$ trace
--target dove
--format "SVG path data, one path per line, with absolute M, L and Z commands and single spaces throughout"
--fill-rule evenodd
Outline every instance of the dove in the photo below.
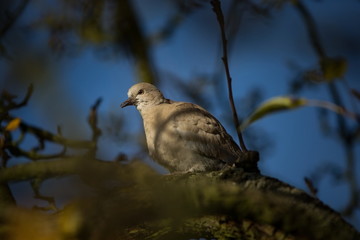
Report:
M 195 104 L 175 101 L 165 98 L 161 92 L 153 84 L 142 82 L 134 85 L 127 91 L 128 99 L 121 104 L 121 108 L 132 105 L 136 107 L 142 117 L 148 150 L 150 157 L 171 172 L 199 172 L 220 170 L 227 166 L 234 166 L 243 160 L 244 154 L 222 125 L 216 118 L 203 108 Z

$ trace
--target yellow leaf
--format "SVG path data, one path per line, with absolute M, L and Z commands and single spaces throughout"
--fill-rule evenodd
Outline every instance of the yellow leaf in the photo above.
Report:
M 19 118 L 15 118 L 9 122 L 5 128 L 5 131 L 12 131 L 16 130 L 19 126 L 21 122 L 21 119 Z
M 287 96 L 278 96 L 280 97 L 275 97 L 268 100 L 261 104 L 240 126 L 241 130 L 243 130 L 255 121 L 262 118 L 267 115 L 271 114 L 275 112 L 294 109 L 300 107 L 301 107 L 307 104 L 307 100 L 303 98 L 295 98 Z
M 352 119 L 359 119 L 360 117 L 354 113 L 349 111 L 343 107 L 337 105 L 330 102 L 318 100 L 309 99 L 301 98 L 296 98 L 285 96 L 279 96 L 270 99 L 261 104 L 241 125 L 239 129 L 243 130 L 249 126 L 253 122 L 275 112 L 294 109 L 305 106 L 310 106 L 323 108 Z
M 344 76 L 347 70 L 347 62 L 345 59 L 341 58 L 329 58 L 327 57 L 320 60 L 320 64 L 324 79 L 328 81 L 333 81 L 334 79 L 341 78 Z

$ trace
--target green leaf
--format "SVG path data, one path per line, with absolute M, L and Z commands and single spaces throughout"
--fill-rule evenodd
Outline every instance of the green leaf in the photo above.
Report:
M 248 118 L 244 120 L 240 127 L 242 131 L 255 121 L 273 113 L 286 110 L 290 110 L 305 106 L 319 107 L 322 108 L 327 109 L 345 117 L 347 117 L 359 121 L 360 116 L 354 113 L 349 111 L 343 107 L 326 101 L 317 100 L 301 98 L 296 98 L 288 96 L 279 96 L 270 99 L 261 104 Z
M 270 99 L 261 104 L 240 126 L 241 130 L 243 130 L 255 121 L 275 112 L 294 109 L 301 107 L 307 104 L 307 100 L 303 98 L 297 98 L 286 96 L 279 96 Z

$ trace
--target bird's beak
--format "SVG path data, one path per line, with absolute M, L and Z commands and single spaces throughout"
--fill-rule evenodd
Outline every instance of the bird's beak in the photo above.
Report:
M 122 103 L 121 103 L 120 107 L 123 108 L 127 106 L 134 105 L 135 103 L 135 99 L 133 98 L 128 98 L 127 100 Z

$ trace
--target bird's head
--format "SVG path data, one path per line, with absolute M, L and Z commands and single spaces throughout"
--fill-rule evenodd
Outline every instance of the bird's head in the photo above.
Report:
M 128 99 L 121 104 L 120 106 L 123 108 L 127 106 L 133 105 L 137 107 L 137 108 L 140 112 L 147 107 L 157 105 L 163 102 L 164 102 L 164 98 L 161 92 L 153 85 L 149 83 L 146 83 L 142 82 L 144 83 L 138 83 L 132 86 L 128 91 Z

